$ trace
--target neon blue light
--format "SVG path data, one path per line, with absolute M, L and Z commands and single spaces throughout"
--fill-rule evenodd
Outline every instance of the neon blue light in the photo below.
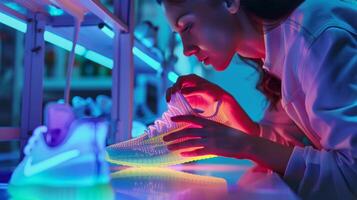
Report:
M 113 68 L 113 60 L 107 57 L 90 50 L 89 50 L 78 44 L 76 46 L 75 52 L 77 55 L 84 56 L 88 59 L 111 69 Z M 44 31 L 44 37 L 45 41 L 60 47 L 68 51 L 71 51 L 72 45 L 71 41 L 57 35 L 48 31 Z M 1 12 L 0 13 L 0 22 L 21 32 L 25 33 L 27 30 L 27 24 L 15 18 L 9 16 Z M 136 47 L 134 45 L 133 50 L 133 54 L 136 56 L 155 70 L 159 72 L 162 70 L 160 63 L 149 56 Z M 114 32 L 109 29 L 109 28 L 105 26 L 101 29 L 105 33 L 110 37 L 114 37 Z
M 72 42 L 64 38 L 52 33 L 48 31 L 45 31 L 44 36 L 45 41 L 46 41 L 60 47 L 70 51 L 72 47 Z M 7 15 L 0 12 L 0 22 L 17 30 L 21 32 L 25 32 L 27 31 L 27 27 L 26 23 L 23 22 Z M 75 50 L 76 54 L 80 55 L 84 55 L 84 54 L 86 50 L 83 46 L 79 45 L 76 45 L 76 49 Z
M 113 67 L 113 60 L 109 58 L 95 52 L 90 50 L 88 50 L 84 56 L 86 58 L 93 61 L 98 63 L 110 69 L 114 68 Z
M 136 56 L 147 64 L 151 67 L 157 71 L 161 71 L 161 64 L 143 52 L 139 49 L 135 47 L 134 46 L 133 51 L 134 55 Z M 114 39 L 115 33 L 105 25 L 100 29 L 109 37 Z M 151 41 L 147 40 L 143 40 L 142 42 L 148 47 L 152 46 Z
M 143 38 L 141 41 L 146 47 L 151 48 L 153 45 L 154 47 L 154 43 L 153 40 L 147 39 L 148 38 Z
M 49 5 L 48 8 L 48 12 L 49 12 L 51 16 L 59 16 L 65 13 L 64 12 L 62 9 L 61 9 L 51 5 Z
M 111 38 L 114 38 L 115 34 L 114 32 L 105 25 L 101 28 L 101 29 L 105 34 Z
M 174 72 L 170 71 L 168 74 L 168 78 L 171 82 L 175 83 L 177 80 L 179 76 Z
M 44 39 L 48 42 L 60 47 L 68 51 L 71 51 L 73 43 L 70 41 L 64 38 L 52 33 L 48 31 L 45 31 L 44 35 Z M 75 53 L 82 56 L 85 54 L 86 50 L 84 47 L 78 44 L 76 46 Z
M 4 5 L 12 9 L 13 10 L 14 10 L 20 13 L 25 14 L 27 13 L 27 10 L 23 7 L 22 7 L 18 4 L 14 2 L 8 2 L 4 3 Z
M 160 72 L 162 70 L 161 65 L 160 63 L 149 56 L 136 47 L 134 45 L 133 50 L 134 55 L 135 55 L 140 59 L 151 67 L 155 70 Z
M 0 22 L 17 30 L 21 32 L 25 33 L 27 29 L 27 24 L 15 18 L 9 16 L 5 14 L 0 12 Z

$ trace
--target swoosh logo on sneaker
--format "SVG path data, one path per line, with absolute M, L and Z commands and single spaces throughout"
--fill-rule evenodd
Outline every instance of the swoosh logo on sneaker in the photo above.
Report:
M 35 164 L 32 164 L 32 157 L 30 156 L 25 164 L 24 169 L 24 175 L 27 176 L 31 176 L 33 175 L 41 172 L 54 167 L 64 162 L 79 156 L 80 152 L 79 150 L 75 149 L 76 150 L 72 150 L 61 153 L 50 158 L 39 162 Z

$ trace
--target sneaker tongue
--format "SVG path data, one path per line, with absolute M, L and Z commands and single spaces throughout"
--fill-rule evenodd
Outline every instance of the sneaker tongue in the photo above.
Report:
M 178 123 L 172 122 L 170 118 L 174 116 L 185 115 L 195 115 L 204 118 L 212 120 L 218 122 L 229 125 L 228 120 L 224 113 L 220 112 L 221 101 L 218 101 L 213 104 L 211 108 L 206 111 L 201 110 L 192 108 L 183 95 L 179 93 L 172 94 L 170 102 L 168 104 L 168 110 L 163 114 L 161 118 L 155 121 L 154 125 L 149 126 L 146 133 L 148 133 L 148 137 L 153 137 L 167 132 L 173 128 L 176 128 L 186 123 Z
M 194 111 L 188 103 L 183 95 L 179 93 L 174 93 L 171 97 L 169 104 L 174 105 L 177 109 L 178 107 L 180 111 L 181 112 L 176 114 L 178 115 L 184 115 L 193 114 L 194 112 Z
M 191 107 L 191 106 L 186 99 L 181 93 L 176 93 L 172 95 L 171 99 L 170 104 L 172 103 L 175 105 L 179 105 L 178 107 L 180 108 L 181 112 L 180 114 L 185 115 L 189 115 L 191 114 L 196 115 L 201 117 L 210 119 L 216 121 L 216 117 L 220 117 L 218 112 L 220 111 L 219 107 L 220 108 L 222 101 L 217 101 L 215 102 L 209 107 L 204 110 L 200 108 L 195 108 Z
M 48 130 L 46 134 L 45 135 L 45 140 L 48 146 L 56 146 L 59 144 L 66 138 L 69 126 L 74 119 L 74 114 L 71 107 L 68 105 L 64 104 L 52 103 L 54 104 L 50 104 L 46 107 L 45 118 L 45 125 L 47 126 Z

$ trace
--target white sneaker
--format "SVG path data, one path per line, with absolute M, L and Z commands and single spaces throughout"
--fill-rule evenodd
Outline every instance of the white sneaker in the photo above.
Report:
M 102 183 L 107 183 L 109 180 L 109 171 L 108 166 L 104 159 L 105 155 L 104 151 L 105 145 L 105 141 L 108 128 L 107 122 L 97 118 L 87 118 L 75 120 L 71 107 L 64 104 L 50 104 L 46 109 L 46 126 L 41 126 L 35 129 L 24 150 L 25 157 L 17 167 L 13 173 L 10 181 L 10 185 L 41 184 L 59 186 L 69 185 L 84 186 Z
M 170 118 L 174 116 L 183 115 L 194 115 L 203 117 L 194 110 L 186 100 L 183 95 L 179 93 L 176 93 L 171 96 L 171 100 L 168 104 L 168 110 L 162 115 L 161 119 L 155 121 L 154 125 L 148 127 L 144 134 L 140 137 L 119 143 L 111 145 L 106 148 L 107 152 L 107 156 L 106 159 L 110 162 L 116 164 L 131 166 L 168 166 L 203 159 L 214 157 L 214 155 L 199 156 L 193 157 L 184 157 L 180 155 L 180 152 L 194 150 L 192 149 L 188 149 L 173 151 L 167 149 L 168 142 L 164 142 L 162 138 L 166 135 L 181 130 L 191 125 L 187 123 L 181 123 L 172 122 Z M 220 110 L 221 101 L 216 103 L 216 104 L 214 113 L 210 116 L 205 116 L 205 118 L 219 122 L 224 124 L 228 124 L 228 119 Z M 178 142 L 179 140 L 173 141 Z

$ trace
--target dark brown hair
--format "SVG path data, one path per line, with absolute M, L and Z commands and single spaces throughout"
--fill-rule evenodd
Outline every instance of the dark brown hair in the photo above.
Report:
M 259 20 L 254 20 L 253 23 L 259 21 L 263 22 L 267 22 L 270 26 L 270 28 L 264 31 L 268 31 L 281 23 L 285 18 L 289 16 L 292 11 L 301 4 L 305 0 L 240 0 L 241 8 L 245 10 L 251 17 Z M 257 84 L 256 88 L 264 94 L 270 103 L 269 109 L 277 108 L 277 104 L 278 104 L 281 98 L 281 80 L 267 71 L 263 69 L 263 62 L 259 59 L 255 59 L 245 58 L 241 56 L 239 57 L 248 64 L 254 67 L 260 74 L 260 78 Z M 157 2 L 161 4 L 164 1 L 177 4 L 185 2 L 187 0 L 157 0 Z M 253 61 L 257 66 L 253 65 L 248 61 Z M 230 2 L 230 0 L 221 0 L 223 1 Z

